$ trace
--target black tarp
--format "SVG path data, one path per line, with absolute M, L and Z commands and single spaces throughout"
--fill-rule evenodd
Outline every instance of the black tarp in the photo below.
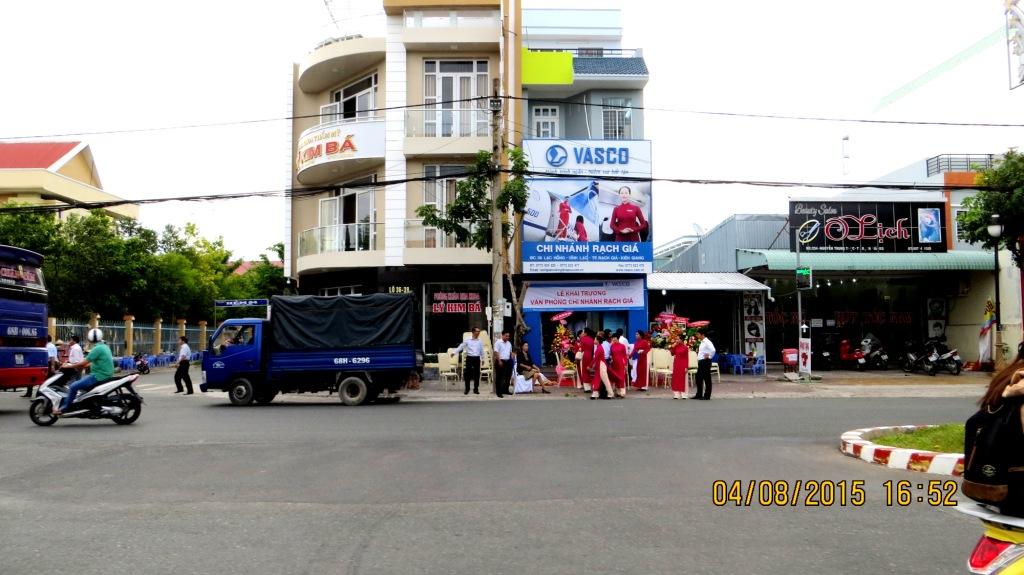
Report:
M 414 343 L 415 317 L 415 303 L 413 294 L 373 294 L 360 296 L 319 297 L 315 296 L 276 296 L 272 298 L 271 323 L 274 349 L 285 351 L 317 349 L 332 349 Z

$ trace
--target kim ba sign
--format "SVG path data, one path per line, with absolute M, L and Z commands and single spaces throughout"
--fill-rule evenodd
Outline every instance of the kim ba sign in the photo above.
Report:
M 798 243 L 801 252 L 872 253 L 933 253 L 946 252 L 947 223 L 944 202 L 852 202 L 796 200 L 790 202 L 789 218 L 791 251 L 795 251 Z

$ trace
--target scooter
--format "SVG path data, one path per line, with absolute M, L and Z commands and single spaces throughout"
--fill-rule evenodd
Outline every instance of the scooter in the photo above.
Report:
M 935 376 L 938 368 L 936 362 L 938 358 L 937 354 L 927 352 L 921 348 L 913 341 L 907 341 L 905 344 L 905 351 L 904 356 L 901 362 L 901 368 L 906 373 L 911 373 L 919 369 L 928 375 Z
M 985 527 L 985 531 L 977 543 L 967 562 L 968 571 L 975 574 L 1024 575 L 1024 518 L 1012 517 L 1000 514 L 979 503 L 967 501 L 959 501 L 956 510 L 980 519 Z
M 67 386 L 76 373 L 75 369 L 61 369 L 49 378 L 39 387 L 36 398 L 30 405 L 29 416 L 33 423 L 42 426 L 52 425 L 60 418 L 112 419 L 118 425 L 128 425 L 137 420 L 141 414 L 143 399 L 131 385 L 139 378 L 139 374 L 131 372 L 100 382 L 91 389 L 76 396 L 74 402 L 59 416 L 52 414 L 54 405 L 58 405 L 67 396 L 68 390 Z
M 880 340 L 869 332 L 861 342 L 861 349 L 867 362 L 868 366 L 874 369 L 888 370 L 889 366 L 889 357 L 884 349 Z
M 853 363 L 858 371 L 864 371 L 867 361 L 861 348 L 854 348 L 849 339 L 843 339 L 839 345 L 839 360 L 841 364 L 846 364 Z
M 959 375 L 962 369 L 963 362 L 958 353 L 958 348 L 950 349 L 945 344 L 945 336 L 929 339 L 925 344 L 925 349 L 939 357 L 935 361 L 937 368 L 948 370 L 952 375 Z
M 150 373 L 150 366 L 148 360 L 145 355 L 141 354 L 136 354 L 134 357 L 135 369 L 139 374 L 144 375 Z

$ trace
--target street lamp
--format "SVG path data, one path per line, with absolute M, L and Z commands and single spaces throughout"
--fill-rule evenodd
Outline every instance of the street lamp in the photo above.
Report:
M 1003 231 L 1003 227 L 1000 223 L 1000 216 L 997 214 L 991 214 L 990 223 L 987 227 L 987 233 L 996 241 L 993 247 L 994 259 L 994 265 L 993 272 L 995 287 L 995 338 L 993 348 L 993 358 L 995 370 L 1002 369 L 1002 362 L 1001 319 L 1001 313 L 999 283 L 999 261 L 998 257 L 999 249 L 999 240 Z

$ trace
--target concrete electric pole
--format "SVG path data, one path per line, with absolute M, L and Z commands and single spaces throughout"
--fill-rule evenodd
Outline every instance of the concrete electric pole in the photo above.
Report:
M 489 99 L 488 106 L 491 112 L 492 160 L 491 195 L 492 206 L 491 221 L 491 252 L 492 258 L 491 281 L 491 302 L 492 342 L 500 341 L 504 327 L 503 268 L 502 261 L 504 245 L 502 230 L 502 212 L 497 202 L 500 191 L 500 169 L 502 162 L 501 118 L 503 106 L 503 101 L 500 97 L 501 82 L 496 77 L 493 82 L 493 96 Z

